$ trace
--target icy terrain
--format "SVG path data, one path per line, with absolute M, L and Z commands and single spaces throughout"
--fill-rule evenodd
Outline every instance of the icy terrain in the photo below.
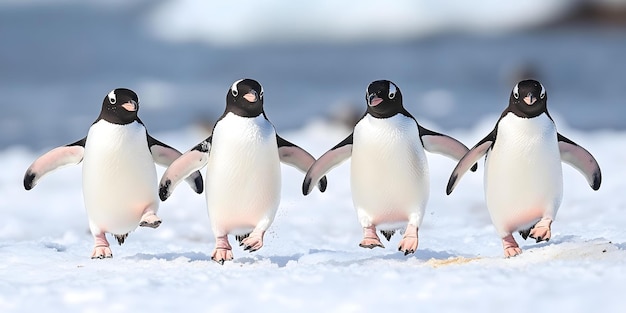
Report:
M 622 29 L 572 28 L 519 32 L 557 19 L 580 2 L 563 0 L 518 2 L 445 0 L 351 1 L 273 1 L 216 2 L 184 0 L 140 1 L 106 0 L 0 0 L 0 109 L 0 219 L 0 312 L 389 312 L 626 312 L 622 295 L 626 289 L 626 150 L 625 109 L 626 37 Z M 354 105 L 361 110 L 365 85 L 376 79 L 392 79 L 404 92 L 405 106 L 429 128 L 450 134 L 471 147 L 491 130 L 498 114 L 520 70 L 534 71 L 550 91 L 552 116 L 566 118 L 572 128 L 557 119 L 560 132 L 590 150 L 603 170 L 602 188 L 594 193 L 577 171 L 564 164 L 564 197 L 549 243 L 520 242 L 523 255 L 504 260 L 500 241 L 490 221 L 483 198 L 482 171 L 466 174 L 451 196 L 445 196 L 445 185 L 455 163 L 441 156 L 428 154 L 431 170 L 431 195 L 416 254 L 405 256 L 396 251 L 398 234 L 382 249 L 360 249 L 361 230 L 350 198 L 349 161 L 330 173 L 328 191 L 301 195 L 302 173 L 283 165 L 282 203 L 261 251 L 250 254 L 234 247 L 235 260 L 222 266 L 210 260 L 214 243 L 203 195 L 196 195 L 183 183 L 161 207 L 162 225 L 157 229 L 136 229 L 122 246 L 112 246 L 114 259 L 90 260 L 92 243 L 82 198 L 80 166 L 61 169 L 44 177 L 34 190 L 26 192 L 21 185 L 24 172 L 33 160 L 48 149 L 82 138 L 97 114 L 102 97 L 113 87 L 130 87 L 142 98 L 141 117 L 156 138 L 184 151 L 208 136 L 187 126 L 212 120 L 223 111 L 224 95 L 233 81 L 247 76 L 261 81 L 267 93 L 266 111 L 282 136 L 319 156 L 346 136 L 349 130 L 312 120 Z
M 266 236 L 265 247 L 252 255 L 234 246 L 235 260 L 222 266 L 209 259 L 214 244 L 203 196 L 195 194 L 183 183 L 158 211 L 164 223 L 157 229 L 136 229 L 122 246 L 112 246 L 114 259 L 89 260 L 92 244 L 82 200 L 80 166 L 61 169 L 44 177 L 36 188 L 28 192 L 21 187 L 25 168 L 42 152 L 15 147 L 0 152 L 4 173 L 0 178 L 0 312 L 330 312 L 433 312 L 525 312 L 537 310 L 548 312 L 624 312 L 623 293 L 626 288 L 626 206 L 625 187 L 626 133 L 602 131 L 587 133 L 568 128 L 558 123 L 563 134 L 585 147 L 595 155 L 603 171 L 602 188 L 596 192 L 591 190 L 582 176 L 569 166 L 564 165 L 564 200 L 553 228 L 553 240 L 539 244 L 516 237 L 525 253 L 512 259 L 503 259 L 500 241 L 489 219 L 482 194 L 482 167 L 475 173 L 465 175 L 451 196 L 445 196 L 445 185 L 455 162 L 438 155 L 428 154 L 431 171 L 431 197 L 420 235 L 419 251 L 407 257 L 395 250 L 401 236 L 394 236 L 384 249 L 369 250 L 358 247 L 361 232 L 351 200 L 349 182 L 349 161 L 330 172 L 328 190 L 323 194 L 316 190 L 305 198 L 301 193 L 302 173 L 283 165 L 282 201 L 276 219 Z M 297 131 L 278 133 L 318 156 L 345 137 L 347 130 L 317 121 Z M 205 133 L 189 129 L 152 135 L 184 151 L 206 137 Z M 493 127 L 494 116 L 467 131 L 446 131 L 471 147 Z M 435 130 L 444 131 L 435 125 L 424 125 Z

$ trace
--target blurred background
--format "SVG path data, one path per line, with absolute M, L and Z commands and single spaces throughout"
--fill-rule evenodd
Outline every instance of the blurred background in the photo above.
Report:
M 42 149 L 69 143 L 81 138 L 99 113 L 102 99 L 113 88 L 126 87 L 137 91 L 141 101 L 140 115 L 151 133 L 181 129 L 195 125 L 208 129 L 223 112 L 226 92 L 234 80 L 246 77 L 254 78 L 264 86 L 266 113 L 279 132 L 296 129 L 314 120 L 325 119 L 349 125 L 364 111 L 364 90 L 371 81 L 381 79 L 393 80 L 402 89 L 406 108 L 420 120 L 440 131 L 471 128 L 487 117 L 492 124 L 507 104 L 510 91 L 518 79 L 534 77 L 542 81 L 548 92 L 550 112 L 571 127 L 586 130 L 623 130 L 626 126 L 626 0 L 532 0 L 512 2 L 491 0 L 477 1 L 454 0 L 342 1 L 268 1 L 120 0 L 0 0 L 0 149 L 15 146 Z

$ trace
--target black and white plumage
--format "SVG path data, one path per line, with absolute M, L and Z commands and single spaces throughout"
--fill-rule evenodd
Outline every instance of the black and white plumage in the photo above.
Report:
M 232 249 L 227 239 L 228 234 L 236 235 L 244 249 L 252 252 L 261 248 L 263 244 L 263 235 L 273 221 L 279 205 L 281 182 L 280 161 L 306 172 L 315 160 L 308 152 L 279 136 L 263 111 L 264 93 L 262 86 L 256 81 L 251 79 L 242 79 L 233 83 L 226 96 L 226 109 L 215 125 L 212 135 L 188 151 L 168 168 L 161 179 L 160 188 L 160 198 L 165 201 L 179 182 L 193 172 L 206 166 L 206 197 L 209 216 L 216 241 L 216 247 L 211 258 L 221 264 L 233 258 Z M 320 190 L 324 191 L 326 187 L 326 179 L 322 178 L 318 185 Z
M 370 83 L 366 91 L 367 111 L 358 122 L 350 135 L 319 158 L 308 171 L 303 182 L 302 190 L 305 195 L 310 193 L 314 184 L 329 171 L 351 157 L 351 185 L 353 201 L 358 217 L 364 232 L 364 238 L 360 246 L 368 248 L 383 247 L 376 233 L 376 227 L 380 228 L 384 236 L 389 239 L 400 225 L 407 224 L 404 237 L 399 246 L 399 250 L 407 254 L 415 252 L 417 245 L 417 231 L 422 222 L 430 191 L 429 170 L 425 151 L 443 154 L 458 160 L 468 151 L 467 147 L 453 138 L 424 128 L 416 120 L 403 106 L 401 91 L 394 83 L 386 80 L 380 80 Z
M 542 84 L 534 80 L 524 80 L 515 85 L 510 95 L 509 106 L 505 109 L 493 130 L 473 147 L 461 160 L 452 173 L 447 186 L 447 194 L 451 193 L 466 170 L 486 154 L 484 180 L 486 201 L 494 226 L 503 240 L 504 253 L 507 258 L 522 253 L 511 234 L 519 231 L 525 239 L 529 236 L 538 242 L 551 239 L 550 226 L 558 211 L 563 195 L 562 169 L 561 162 L 570 164 L 584 175 L 593 190 L 599 189 L 601 181 L 601 171 L 595 158 L 586 150 L 557 132 L 555 124 L 547 110 L 547 93 Z
M 83 194 L 91 231 L 95 242 L 92 258 L 106 258 L 112 255 L 105 233 L 112 233 L 121 245 L 128 234 L 138 226 L 158 227 L 161 221 L 156 215 L 159 205 L 156 170 L 154 162 L 166 167 L 182 154 L 176 150 L 149 135 L 143 123 L 137 115 L 139 107 L 139 99 L 134 91 L 118 87 L 105 96 L 100 114 L 89 130 L 87 136 L 71 144 L 53 149 L 40 157 L 28 168 L 24 177 L 24 188 L 31 190 L 44 175 L 62 166 L 83 163 L 82 174 Z M 194 172 L 187 180 L 193 190 L 199 193 L 203 192 L 203 181 L 199 172 Z

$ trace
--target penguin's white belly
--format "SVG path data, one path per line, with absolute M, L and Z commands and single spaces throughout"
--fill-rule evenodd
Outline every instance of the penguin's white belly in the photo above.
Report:
M 544 115 L 529 119 L 519 118 L 510 113 L 500 121 L 495 144 L 492 150 L 488 153 L 485 165 L 485 194 L 488 207 L 493 223 L 502 237 L 513 232 L 530 227 L 544 216 L 554 218 L 562 198 L 562 170 L 555 125 L 548 117 Z
M 251 231 L 260 223 L 265 223 L 269 226 L 274 219 L 280 200 L 281 177 L 278 150 L 275 131 L 272 125 L 262 116 L 254 118 L 243 118 L 230 113 L 219 121 L 213 133 L 211 152 L 207 166 L 206 179 L 206 193 L 208 210 L 214 232 L 242 234 Z
M 156 169 L 150 152 L 148 148 L 145 128 L 137 122 L 127 125 L 117 125 L 101 120 L 90 128 L 87 139 L 83 163 L 83 189 L 85 204 L 90 221 L 99 227 L 103 231 L 115 234 L 125 234 L 135 229 L 138 225 L 145 209 L 151 207 L 158 211 L 157 184 Z
M 399 114 L 393 117 L 385 119 L 377 119 L 368 115 L 360 121 L 354 129 L 351 168 L 351 181 L 353 201 L 362 225 L 372 224 L 392 228 L 397 228 L 398 224 L 405 223 L 411 219 L 416 219 L 419 226 L 429 195 L 429 177 L 427 160 L 420 140 L 417 126 L 414 120 Z

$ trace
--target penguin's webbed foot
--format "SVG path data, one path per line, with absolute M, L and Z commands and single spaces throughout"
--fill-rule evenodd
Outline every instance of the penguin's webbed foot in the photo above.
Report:
M 360 247 L 365 248 L 374 249 L 372 248 L 378 247 L 385 248 L 381 241 L 376 233 L 376 228 L 372 225 L 370 226 L 363 227 L 363 234 L 364 232 L 363 239 L 359 245 Z
M 502 239 L 504 254 L 505 257 L 508 258 L 516 256 L 522 253 L 522 251 L 519 247 L 517 243 L 511 234 L 509 234 L 509 235 L 503 238 Z
M 548 241 L 551 237 L 551 226 L 552 220 L 549 218 L 543 218 L 543 219 L 533 226 L 533 227 L 530 231 L 529 237 L 535 239 L 537 243 L 544 241 Z
M 363 248 L 367 248 L 372 249 L 376 247 L 385 248 L 381 241 L 377 238 L 362 238 L 364 239 L 360 242 L 359 246 Z
M 518 247 L 508 247 L 510 248 L 505 248 L 504 251 L 505 258 L 507 258 L 514 257 L 522 253 L 522 250 Z
M 219 264 L 223 265 L 225 261 L 229 261 L 233 260 L 232 248 L 228 240 L 228 235 L 223 235 L 225 236 L 216 237 L 216 246 L 212 254 L 211 259 Z
M 406 255 L 411 254 L 415 252 L 418 246 L 419 239 L 418 238 L 418 229 L 414 226 L 408 225 L 402 240 L 400 242 L 398 247 L 398 251 L 402 252 Z
M 155 228 L 159 227 L 162 222 L 160 218 L 155 214 L 151 212 L 150 212 L 143 215 L 141 220 L 139 224 L 140 227 L 146 227 Z
M 91 257 L 91 259 L 100 259 L 111 258 L 113 257 L 112 252 L 109 246 L 95 246 L 93 250 Z
M 240 244 L 244 249 L 244 251 L 253 252 L 259 250 L 263 245 L 263 241 L 264 231 L 257 231 L 255 230 L 242 240 Z
M 213 252 L 211 258 L 214 261 L 220 264 L 221 265 L 223 265 L 225 261 L 229 261 L 233 260 L 233 254 L 231 249 L 220 248 L 216 248 Z

